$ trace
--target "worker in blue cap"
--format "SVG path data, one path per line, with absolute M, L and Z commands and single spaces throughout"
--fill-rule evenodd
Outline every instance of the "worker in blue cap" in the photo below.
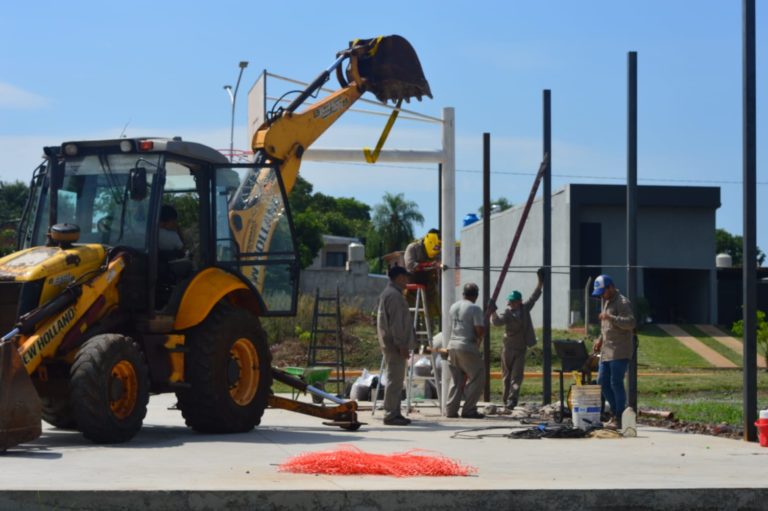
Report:
M 630 301 L 619 292 L 610 276 L 604 274 L 595 278 L 592 296 L 601 298 L 601 312 L 598 317 L 601 322 L 601 333 L 593 347 L 594 353 L 600 353 L 600 359 L 598 379 L 604 397 L 609 403 L 613 416 L 606 427 L 613 428 L 621 428 L 621 417 L 626 404 L 626 392 L 624 386 L 624 378 L 633 353 L 632 339 L 636 322 Z
M 513 410 L 518 404 L 519 395 L 524 376 L 525 360 L 528 347 L 534 346 L 536 342 L 536 337 L 530 314 L 531 310 L 541 295 L 544 278 L 544 268 L 537 270 L 538 284 L 527 301 L 523 301 L 523 297 L 520 291 L 515 290 L 507 296 L 507 307 L 501 315 L 497 314 L 495 304 L 491 303 L 491 321 L 494 326 L 505 326 L 501 356 L 503 383 L 503 401 L 507 410 Z

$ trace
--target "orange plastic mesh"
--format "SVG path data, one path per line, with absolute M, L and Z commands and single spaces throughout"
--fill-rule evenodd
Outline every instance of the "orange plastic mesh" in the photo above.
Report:
M 417 449 L 388 455 L 365 452 L 353 446 L 342 445 L 335 450 L 300 454 L 288 460 L 279 466 L 281 472 L 335 475 L 384 475 L 398 477 L 429 476 L 469 476 L 477 473 L 477 468 L 465 465 L 441 455 L 432 455 L 416 454 L 425 451 Z

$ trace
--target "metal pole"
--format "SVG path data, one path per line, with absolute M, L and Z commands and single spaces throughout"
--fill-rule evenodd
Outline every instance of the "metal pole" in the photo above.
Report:
M 636 274 L 637 260 L 637 52 L 631 50 L 628 54 L 628 110 L 627 116 L 627 183 L 626 196 L 627 208 L 626 212 L 627 274 L 627 297 L 630 301 L 637 317 L 637 292 L 636 288 L 637 278 Z M 628 369 L 628 405 L 637 411 L 637 336 L 635 330 L 632 337 L 632 350 L 633 354 Z
M 543 178 L 543 265 L 545 273 L 542 302 L 543 310 L 542 338 L 543 354 L 543 404 L 551 404 L 552 339 L 551 332 L 552 317 L 551 312 L 551 263 L 551 213 L 552 209 L 551 198 L 551 164 L 552 160 L 551 151 L 551 92 L 548 88 L 543 93 L 543 154 L 548 156 Z
M 744 336 L 743 363 L 744 393 L 743 398 L 744 440 L 756 441 L 756 430 L 754 424 L 757 418 L 756 317 L 756 128 L 756 64 L 755 41 L 755 0 L 743 0 L 743 208 L 743 314 Z
M 438 230 L 440 230 L 442 236 L 442 218 L 441 214 L 442 208 L 442 193 L 440 193 L 442 189 L 442 178 L 443 166 L 441 162 L 438 165 Z
M 491 221 L 490 204 L 491 200 L 490 195 L 490 133 L 483 133 L 483 245 L 483 295 L 482 302 L 484 307 L 487 307 L 490 300 L 490 233 Z M 485 332 L 483 346 L 485 374 L 484 401 L 490 401 L 490 360 L 491 356 L 490 349 L 490 321 L 487 313 L 485 316 Z
M 441 190 L 442 200 L 441 261 L 446 266 L 441 279 L 441 329 L 446 337 L 450 331 L 450 318 L 448 312 L 455 299 L 455 161 L 455 112 L 453 107 L 445 107 L 443 111 L 442 140 L 443 158 L 442 186 Z M 445 345 L 449 339 L 444 338 Z
M 239 66 L 240 70 L 234 91 L 232 91 L 232 87 L 226 84 L 224 88 L 229 94 L 231 102 L 231 118 L 230 141 L 230 162 L 232 162 L 234 158 L 234 146 L 233 142 L 236 100 L 242 75 L 244 70 L 248 66 L 248 61 L 240 61 Z

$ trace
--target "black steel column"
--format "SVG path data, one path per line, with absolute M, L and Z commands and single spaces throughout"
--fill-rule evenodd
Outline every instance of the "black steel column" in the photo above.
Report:
M 744 440 L 756 441 L 755 421 L 757 417 L 756 318 L 756 92 L 755 14 L 755 0 L 743 0 L 743 208 L 743 309 L 744 343 L 743 356 L 744 394 L 743 398 Z
M 552 358 L 551 313 L 551 211 L 551 167 L 552 163 L 551 142 L 551 92 L 548 88 L 543 93 L 543 155 L 549 155 L 543 178 L 543 265 L 545 269 L 545 276 L 542 301 L 543 311 L 542 335 L 543 357 L 543 404 L 550 404 L 552 391 L 551 384 Z
M 491 288 L 490 277 L 490 223 L 491 219 L 490 208 L 490 133 L 483 133 L 483 251 L 483 306 L 487 308 L 490 298 Z M 491 357 L 490 348 L 490 320 L 486 314 L 485 332 L 483 346 L 485 371 L 484 401 L 490 401 L 490 361 Z
M 627 297 L 630 301 L 637 319 L 637 277 L 636 273 L 637 261 L 637 52 L 631 51 L 628 55 L 628 73 L 627 148 L 627 181 L 626 198 L 627 208 L 626 212 L 627 280 Z M 633 331 L 633 356 L 628 367 L 628 400 L 627 405 L 637 411 L 637 334 Z

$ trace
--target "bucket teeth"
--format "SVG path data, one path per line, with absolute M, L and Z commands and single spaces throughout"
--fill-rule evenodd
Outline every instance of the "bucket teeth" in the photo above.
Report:
M 355 47 L 363 48 L 367 51 L 360 52 L 358 59 L 358 69 L 360 76 L 364 81 L 363 85 L 366 90 L 374 94 L 379 101 L 385 102 L 389 101 L 396 102 L 402 98 L 409 103 L 411 98 L 415 98 L 421 101 L 423 96 L 432 97 L 431 89 L 424 75 L 421 64 L 415 51 L 409 42 L 401 36 L 393 35 L 378 39 L 359 40 L 354 43 Z M 348 70 L 348 80 L 353 80 Z

